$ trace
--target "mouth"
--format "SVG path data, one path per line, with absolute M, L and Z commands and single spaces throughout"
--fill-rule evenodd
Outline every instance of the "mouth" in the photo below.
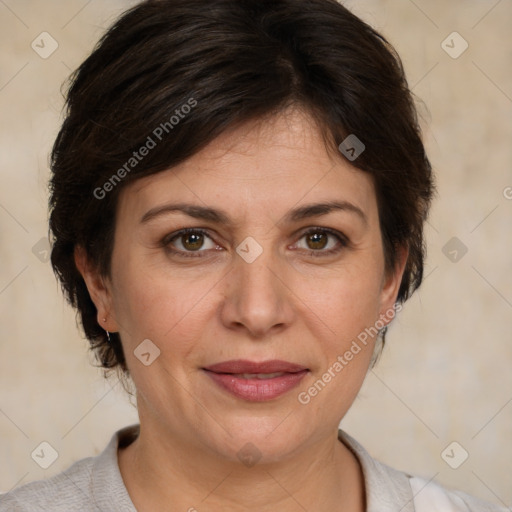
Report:
M 242 360 L 231 360 L 202 368 L 206 375 L 224 391 L 241 399 L 248 401 L 262 402 L 274 399 L 288 392 L 299 384 L 302 379 L 309 371 L 306 367 L 293 363 L 277 360 L 257 362 Z

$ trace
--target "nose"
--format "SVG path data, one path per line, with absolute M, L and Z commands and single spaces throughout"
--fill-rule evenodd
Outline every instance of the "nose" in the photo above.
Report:
M 294 312 L 292 304 L 293 294 L 287 279 L 286 264 L 273 254 L 270 248 L 266 248 L 252 263 L 236 254 L 233 263 L 233 267 L 226 279 L 225 299 L 221 309 L 221 320 L 225 327 L 232 330 L 239 330 L 254 339 L 263 339 L 280 331 L 287 328 L 293 321 Z

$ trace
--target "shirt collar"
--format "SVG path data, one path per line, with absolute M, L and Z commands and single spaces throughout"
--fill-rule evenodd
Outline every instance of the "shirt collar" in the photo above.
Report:
M 413 495 L 408 476 L 373 459 L 365 449 L 352 437 L 340 429 L 338 433 L 338 439 L 350 449 L 360 463 L 363 473 L 366 498 L 366 512 L 414 512 Z M 95 460 L 92 470 L 92 486 L 93 498 L 100 511 L 105 509 L 122 512 L 136 512 L 123 481 L 119 468 L 117 454 L 119 446 L 126 446 L 136 438 L 139 432 L 139 425 L 135 424 L 124 428 L 115 433 L 105 449 Z
M 353 438 L 345 432 L 340 429 L 338 432 L 338 439 L 349 448 L 358 460 L 362 468 L 364 479 L 366 499 L 366 512 L 414 512 L 414 498 L 409 481 L 409 475 L 396 470 L 387 466 L 372 458 L 366 450 Z

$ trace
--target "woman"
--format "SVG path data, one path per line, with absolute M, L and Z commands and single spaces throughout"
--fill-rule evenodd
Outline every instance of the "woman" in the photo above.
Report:
M 423 270 L 423 228 L 433 192 L 433 179 L 399 57 L 383 37 L 333 0 L 156 0 L 140 3 L 121 17 L 75 74 L 67 99 L 67 114 L 52 153 L 51 199 L 52 265 L 71 304 L 77 309 L 85 332 L 101 364 L 135 385 L 140 424 L 117 432 L 101 456 L 80 460 L 61 475 L 17 488 L 0 499 L 0 510 L 245 511 L 364 511 L 501 510 L 495 506 L 395 470 L 375 461 L 354 439 L 337 429 L 383 345 L 387 325 L 421 282 Z

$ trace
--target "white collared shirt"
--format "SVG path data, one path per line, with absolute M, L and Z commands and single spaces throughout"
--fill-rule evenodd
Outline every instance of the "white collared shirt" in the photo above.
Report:
M 103 452 L 97 456 L 80 460 L 64 471 L 48 479 L 28 483 L 0 496 L 0 512 L 137 512 L 130 498 L 121 476 L 118 464 L 117 453 L 119 445 L 126 446 L 138 435 L 138 425 L 132 425 L 116 432 Z M 363 471 L 367 505 L 366 512 L 508 512 L 507 508 L 491 504 L 460 492 L 446 490 L 438 485 L 393 469 L 373 459 L 357 441 L 340 429 L 338 438 L 357 456 Z

